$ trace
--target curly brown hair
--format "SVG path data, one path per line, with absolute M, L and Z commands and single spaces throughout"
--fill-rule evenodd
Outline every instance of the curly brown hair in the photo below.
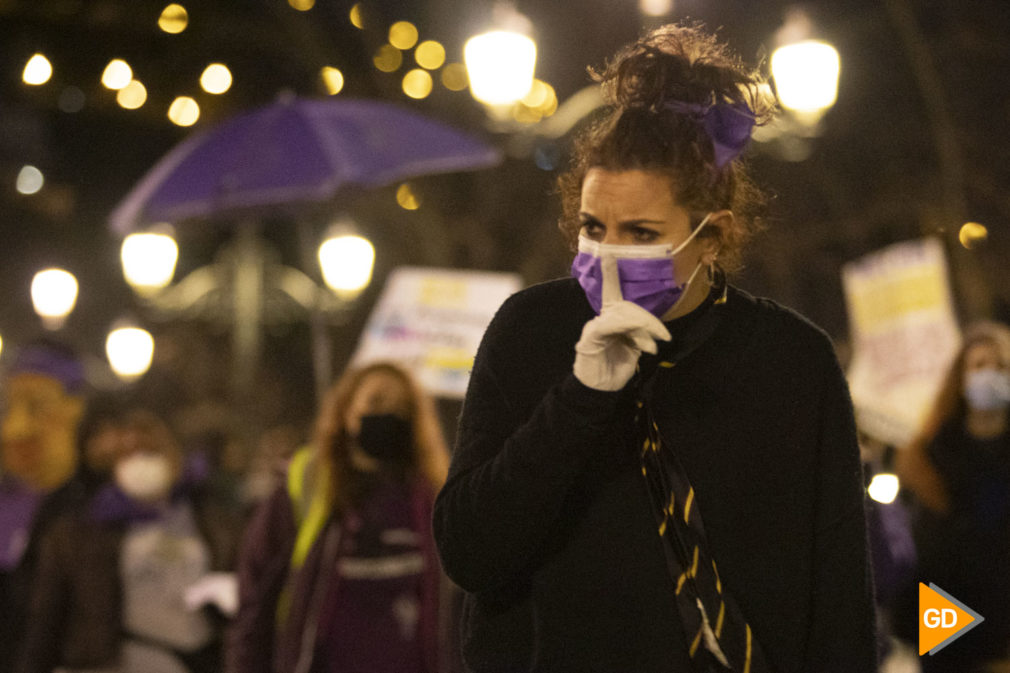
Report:
M 738 269 L 744 243 L 758 228 L 766 198 L 752 181 L 738 158 L 721 167 L 716 167 L 712 142 L 695 116 L 671 108 L 671 103 L 702 105 L 725 103 L 746 105 L 758 125 L 768 123 L 775 112 L 774 98 L 763 74 L 748 67 L 700 23 L 668 25 L 655 29 L 621 50 L 601 71 L 589 70 L 594 80 L 600 82 L 610 111 L 585 129 L 575 140 L 570 168 L 557 179 L 563 208 L 559 227 L 574 251 L 577 243 L 582 184 L 589 169 L 597 166 L 609 170 L 647 170 L 667 174 L 677 202 L 690 211 L 694 228 L 706 213 L 724 209 L 734 211 L 734 223 L 723 229 L 719 262 L 725 270 Z M 711 235 L 716 232 L 703 231 L 698 235 Z

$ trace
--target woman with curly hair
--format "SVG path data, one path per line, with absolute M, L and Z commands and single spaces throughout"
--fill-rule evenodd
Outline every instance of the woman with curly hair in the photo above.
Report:
M 446 475 L 448 455 L 433 403 L 406 370 L 394 363 L 378 362 L 345 373 L 329 392 L 319 413 L 312 445 L 296 453 L 287 470 L 286 482 L 260 506 L 247 530 L 239 562 L 239 610 L 228 640 L 226 669 L 231 673 L 440 673 L 445 669 L 444 587 L 430 531 L 431 504 Z
M 652 31 L 622 51 L 598 74 L 610 109 L 577 139 L 571 169 L 559 179 L 564 215 L 560 227 L 575 249 L 572 277 L 530 287 L 507 300 L 488 328 L 474 364 L 447 483 L 436 500 L 434 532 L 446 573 L 465 590 L 463 654 L 474 672 L 556 671 L 867 673 L 876 671 L 873 596 L 867 549 L 860 459 L 848 390 L 828 336 L 801 316 L 769 300 L 756 298 L 726 283 L 726 272 L 736 269 L 762 200 L 739 159 L 754 125 L 769 121 L 774 107 L 766 82 L 700 26 L 670 25 Z

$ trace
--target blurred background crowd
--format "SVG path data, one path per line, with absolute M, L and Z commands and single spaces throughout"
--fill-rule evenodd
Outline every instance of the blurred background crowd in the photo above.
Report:
M 733 283 L 797 309 L 830 333 L 848 374 L 862 437 L 885 671 L 961 670 L 981 659 L 995 670 L 1010 654 L 998 625 L 1010 623 L 1010 378 L 1010 290 L 1006 149 L 1009 14 L 1001 1 L 590 0 L 581 3 L 436 0 L 182 0 L 0 0 L 0 414 L 0 671 L 219 671 L 270 670 L 259 646 L 276 637 L 283 669 L 356 670 L 330 652 L 305 649 L 306 623 L 383 660 L 364 670 L 455 670 L 454 589 L 432 570 L 426 511 L 444 472 L 469 367 L 481 332 L 502 299 L 521 287 L 567 274 L 572 254 L 560 237 L 554 179 L 567 162 L 570 139 L 602 104 L 586 71 L 648 27 L 675 20 L 704 20 L 752 63 L 766 62 L 783 110 L 779 122 L 759 130 L 745 155 L 761 185 L 774 194 L 763 231 Z M 917 581 L 933 581 L 987 618 L 942 660 L 915 656 Z M 347 436 L 378 438 L 345 445 L 331 465 L 314 464 L 301 448 Z M 370 605 L 376 594 L 389 623 L 346 620 L 334 604 Z M 319 521 L 333 511 L 363 513 L 353 529 L 330 541 Z M 343 580 L 308 598 L 321 567 L 340 557 Z M 237 615 L 239 575 L 263 591 L 242 600 L 260 609 Z M 388 633 L 410 633 L 411 651 L 389 648 Z M 496 30 L 502 42 L 467 40 Z

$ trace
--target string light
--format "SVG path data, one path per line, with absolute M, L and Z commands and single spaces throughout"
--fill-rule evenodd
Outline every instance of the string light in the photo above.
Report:
M 321 77 L 324 85 L 329 95 L 336 95 L 342 90 L 345 82 L 342 72 L 337 68 L 329 66 L 324 66 L 321 70 Z
M 962 246 L 967 249 L 971 249 L 985 242 L 988 237 L 988 229 L 983 224 L 975 222 L 967 222 L 959 229 L 959 240 Z
M 25 165 L 20 170 L 16 179 L 16 190 L 23 195 L 32 195 L 40 191 L 44 184 L 44 177 L 41 171 L 33 165 Z
M 468 85 L 468 79 L 466 69 L 463 64 L 454 62 L 445 66 L 441 73 L 441 79 L 443 86 L 452 91 L 462 91 L 466 89 Z
M 159 17 L 158 21 L 158 25 L 161 30 L 170 34 L 177 34 L 182 32 L 188 27 L 188 12 L 181 4 L 173 3 L 165 7 Z
M 405 182 L 400 185 L 397 190 L 396 197 L 397 202 L 403 209 L 412 211 L 420 208 L 421 202 L 420 198 L 414 191 L 410 183 Z
M 373 63 L 380 71 L 389 73 L 394 72 L 401 66 L 403 58 L 400 50 L 389 44 L 384 44 L 378 50 L 373 58 Z
M 125 87 L 132 81 L 133 77 L 132 69 L 123 59 L 113 59 L 107 65 L 103 72 L 101 79 L 102 84 L 107 88 L 111 90 L 119 90 Z
M 142 107 L 146 101 L 147 97 L 147 91 L 143 84 L 137 80 L 132 80 L 127 86 L 119 90 L 117 94 L 117 103 L 125 109 L 133 110 Z
M 44 84 L 51 78 L 53 71 L 50 61 L 41 53 L 35 53 L 28 61 L 25 66 L 22 76 L 23 81 L 27 84 L 36 86 Z
M 359 29 L 363 29 L 365 27 L 361 3 L 357 3 L 350 8 L 349 19 L 353 26 Z
M 405 94 L 412 98 L 418 99 L 422 99 L 426 97 L 431 93 L 433 86 L 431 75 L 425 70 L 419 68 L 411 70 L 405 74 L 402 83 L 402 87 Z
M 422 42 L 418 45 L 415 51 L 415 59 L 419 66 L 428 70 L 435 70 L 441 67 L 445 63 L 446 53 L 444 48 L 439 42 L 432 40 Z
M 201 88 L 208 93 L 213 94 L 223 94 L 232 86 L 232 76 L 229 69 L 223 64 L 219 63 L 212 63 L 207 66 L 201 75 L 200 82 Z
M 170 106 L 168 113 L 168 118 L 175 124 L 179 126 L 186 127 L 193 125 L 199 119 L 200 113 L 199 106 L 195 100 L 189 97 L 181 96 L 175 99 Z
M 419 35 L 417 28 L 412 23 L 405 21 L 400 21 L 393 24 L 389 30 L 389 43 L 398 49 L 403 50 L 411 49 L 417 43 Z

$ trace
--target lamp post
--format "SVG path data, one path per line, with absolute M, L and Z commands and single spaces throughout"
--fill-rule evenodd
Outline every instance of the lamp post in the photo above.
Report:
M 315 281 L 303 271 L 281 264 L 276 253 L 261 238 L 257 221 L 239 222 L 232 240 L 220 250 L 214 262 L 194 270 L 175 283 L 171 282 L 179 247 L 168 230 L 130 235 L 124 240 L 121 252 L 125 278 L 155 319 L 193 318 L 230 324 L 232 339 L 231 387 L 235 402 L 243 408 L 250 402 L 260 355 L 263 326 L 271 324 L 308 321 L 312 330 L 314 371 L 317 396 L 326 390 L 330 376 L 330 346 L 326 326 L 327 319 L 344 314 L 353 300 L 370 282 L 375 256 L 374 249 L 366 239 L 343 232 L 322 244 L 317 252 L 322 274 L 330 288 Z
M 39 315 L 45 328 L 51 330 L 59 330 L 75 306 L 78 293 L 78 284 L 74 275 L 67 271 L 57 268 L 49 268 L 36 273 L 31 284 L 31 295 L 35 312 Z
M 771 69 L 780 103 L 806 124 L 815 125 L 823 115 L 836 102 L 840 69 L 840 60 L 837 50 L 828 43 L 817 40 L 805 40 L 782 46 L 774 51 L 771 58 Z
M 780 104 L 800 123 L 808 127 L 816 127 L 822 116 L 836 103 L 841 63 L 837 50 L 827 42 L 816 38 L 813 23 L 801 8 L 793 8 L 787 12 L 783 26 L 777 31 L 775 39 L 779 46 L 773 51 L 770 62 L 772 76 Z
M 121 258 L 125 279 L 140 295 L 150 295 L 171 284 L 178 258 L 178 248 L 170 228 L 162 227 L 147 232 L 130 234 L 124 239 L 121 249 Z
M 464 45 L 464 60 L 470 84 L 471 94 L 479 101 L 491 107 L 506 106 L 523 98 L 533 85 L 537 51 L 536 44 L 531 36 L 532 28 L 528 19 L 517 12 L 511 4 L 499 2 L 494 5 L 491 29 L 469 38 Z
M 108 360 L 111 368 L 118 377 L 125 381 L 133 381 L 144 375 L 149 369 L 153 359 L 155 343 L 151 334 L 144 329 L 134 326 L 123 325 L 115 328 L 107 335 L 105 347 Z

